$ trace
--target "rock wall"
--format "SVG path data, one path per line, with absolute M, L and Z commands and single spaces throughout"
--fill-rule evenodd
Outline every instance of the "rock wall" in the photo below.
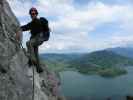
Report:
M 31 68 L 28 64 L 28 59 L 25 54 L 19 43 L 16 41 L 15 36 L 17 31 L 19 31 L 20 24 L 12 12 L 7 1 L 5 0 L 0 0 L 0 45 L 0 100 L 45 100 L 61 100 L 65 98 L 61 98 L 59 92 L 58 94 L 59 81 L 54 72 L 50 72 L 45 65 L 42 65 L 43 69 L 44 67 L 44 72 L 40 74 L 37 73 L 34 66 L 31 66 Z M 34 76 L 33 73 L 33 68 L 34 70 Z

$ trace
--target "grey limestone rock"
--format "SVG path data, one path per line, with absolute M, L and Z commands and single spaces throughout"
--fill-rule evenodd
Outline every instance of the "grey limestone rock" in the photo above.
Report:
M 23 50 L 18 42 L 16 42 L 15 36 L 17 31 L 19 31 L 20 24 L 15 16 L 12 12 L 8 3 L 6 0 L 0 0 L 0 45 L 0 100 L 33 100 L 33 96 L 34 96 L 34 100 L 58 100 L 59 94 L 53 93 L 55 89 L 55 88 L 59 86 L 58 83 L 59 82 L 51 82 L 53 81 L 49 79 L 49 76 L 53 75 L 54 80 L 58 80 L 55 74 L 50 74 L 54 72 L 47 71 L 49 70 L 44 66 L 42 65 L 43 69 L 44 67 L 44 72 L 40 74 L 38 74 L 34 68 L 34 66 L 32 67 L 31 68 L 28 64 L 28 59 Z M 34 78 L 33 75 L 33 68 L 34 70 Z M 33 86 L 34 84 L 34 88 Z M 56 89 L 57 90 L 58 90 L 57 88 Z

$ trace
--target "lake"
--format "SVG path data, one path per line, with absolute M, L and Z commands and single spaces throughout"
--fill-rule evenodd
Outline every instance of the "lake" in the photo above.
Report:
M 132 95 L 133 97 L 133 67 L 126 67 L 126 69 L 128 72 L 128 74 L 119 76 L 114 78 L 106 78 L 96 75 L 85 75 L 78 72 L 70 71 L 66 71 L 60 72 L 61 80 L 61 92 L 70 100 L 107 100 L 107 98 L 111 98 L 111 100 L 126 100 L 125 96 L 130 95 Z

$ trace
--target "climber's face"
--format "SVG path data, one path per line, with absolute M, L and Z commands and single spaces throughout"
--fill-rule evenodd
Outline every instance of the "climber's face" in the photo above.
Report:
M 37 14 L 36 11 L 32 10 L 30 15 L 31 15 L 32 20 L 36 18 L 37 18 Z

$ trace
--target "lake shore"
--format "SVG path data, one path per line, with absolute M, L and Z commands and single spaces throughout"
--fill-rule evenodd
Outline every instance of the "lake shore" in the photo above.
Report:
M 82 74 L 78 72 L 72 71 L 66 71 L 60 72 L 61 80 L 61 86 L 62 92 L 66 97 L 75 98 L 77 99 L 71 99 L 74 100 L 110 100 L 108 99 L 115 100 L 127 100 L 126 97 L 128 96 L 132 97 L 133 95 L 133 86 L 132 88 L 133 80 L 133 67 L 128 67 L 125 69 L 129 72 L 127 74 L 119 76 L 120 77 L 110 78 L 105 78 L 98 75 L 88 75 Z M 85 99 L 87 98 L 92 98 L 90 99 Z

